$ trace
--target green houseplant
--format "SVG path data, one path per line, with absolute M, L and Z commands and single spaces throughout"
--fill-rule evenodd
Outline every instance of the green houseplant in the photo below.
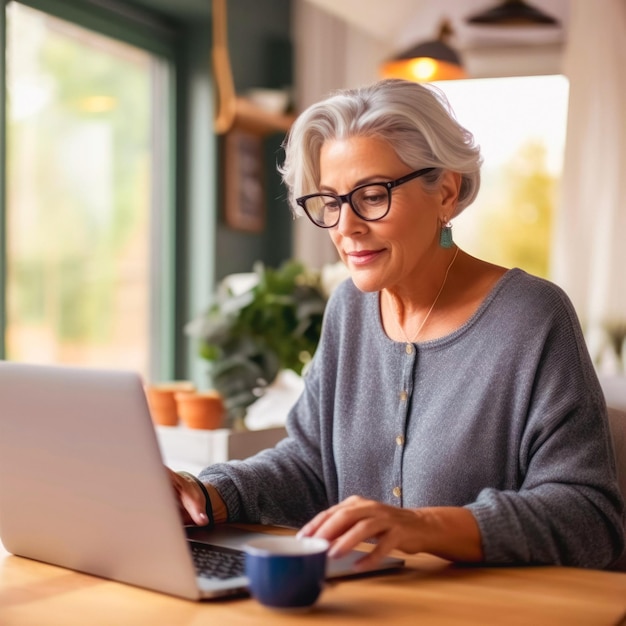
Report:
M 198 339 L 200 355 L 209 363 L 208 372 L 211 384 L 223 397 L 231 428 L 242 428 L 247 407 L 260 397 L 282 369 L 291 369 L 300 375 L 312 357 L 318 344 L 326 301 L 319 273 L 309 270 L 296 261 L 288 261 L 275 270 L 260 263 L 255 264 L 252 286 L 236 293 L 225 280 L 220 285 L 206 313 L 188 325 L 187 332 Z

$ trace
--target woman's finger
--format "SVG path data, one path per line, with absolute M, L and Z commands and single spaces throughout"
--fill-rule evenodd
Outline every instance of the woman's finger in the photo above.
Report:
M 341 558 L 362 543 L 369 540 L 376 540 L 381 533 L 385 531 L 385 524 L 379 519 L 370 517 L 357 520 L 344 530 L 332 540 L 332 545 L 329 551 L 330 558 Z
M 201 526 L 205 525 L 209 522 L 206 513 L 206 500 L 204 495 L 191 477 L 187 477 L 184 473 L 180 474 L 168 468 L 167 469 L 179 503 L 179 507 L 184 524 L 195 524 Z
M 312 536 L 317 534 L 318 529 L 325 524 L 327 520 L 333 516 L 338 511 L 346 507 L 346 501 L 342 501 L 342 502 L 331 507 L 319 513 L 302 527 L 297 534 L 298 537 Z

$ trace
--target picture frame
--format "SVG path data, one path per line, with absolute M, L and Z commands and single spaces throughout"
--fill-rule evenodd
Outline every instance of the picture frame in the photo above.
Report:
M 225 134 L 223 143 L 224 191 L 224 212 L 226 224 L 233 229 L 251 232 L 261 232 L 265 229 L 266 216 L 264 150 L 263 137 L 259 135 L 236 127 Z

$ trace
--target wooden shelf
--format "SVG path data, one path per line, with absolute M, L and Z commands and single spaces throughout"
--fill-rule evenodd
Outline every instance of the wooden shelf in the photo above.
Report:
M 213 0 L 213 36 L 212 57 L 217 93 L 217 108 L 214 126 L 216 134 L 224 134 L 235 128 L 263 136 L 281 132 L 286 133 L 295 119 L 293 115 L 268 112 L 249 100 L 236 95 L 234 85 L 227 42 L 227 31 L 226 0 Z
M 232 126 L 234 127 L 261 135 L 267 135 L 280 132 L 287 133 L 295 119 L 295 115 L 274 113 L 267 111 L 251 101 L 238 96 L 235 100 L 235 114 Z

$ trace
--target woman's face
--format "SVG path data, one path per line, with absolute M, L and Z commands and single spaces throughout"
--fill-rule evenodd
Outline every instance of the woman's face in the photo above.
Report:
M 438 242 L 442 222 L 453 214 L 458 194 L 459 176 L 447 171 L 436 190 L 427 192 L 418 178 L 392 189 L 391 207 L 387 215 L 379 221 L 367 221 L 360 219 L 347 204 L 342 205 L 339 223 L 328 231 L 341 258 L 349 269 L 354 283 L 361 290 L 367 292 L 416 284 L 421 272 L 427 271 L 440 249 Z M 323 144 L 320 154 L 320 190 L 344 195 L 356 187 L 368 183 L 394 180 L 410 173 L 412 169 L 402 162 L 387 142 L 377 137 L 354 137 L 349 139 L 329 140 Z

